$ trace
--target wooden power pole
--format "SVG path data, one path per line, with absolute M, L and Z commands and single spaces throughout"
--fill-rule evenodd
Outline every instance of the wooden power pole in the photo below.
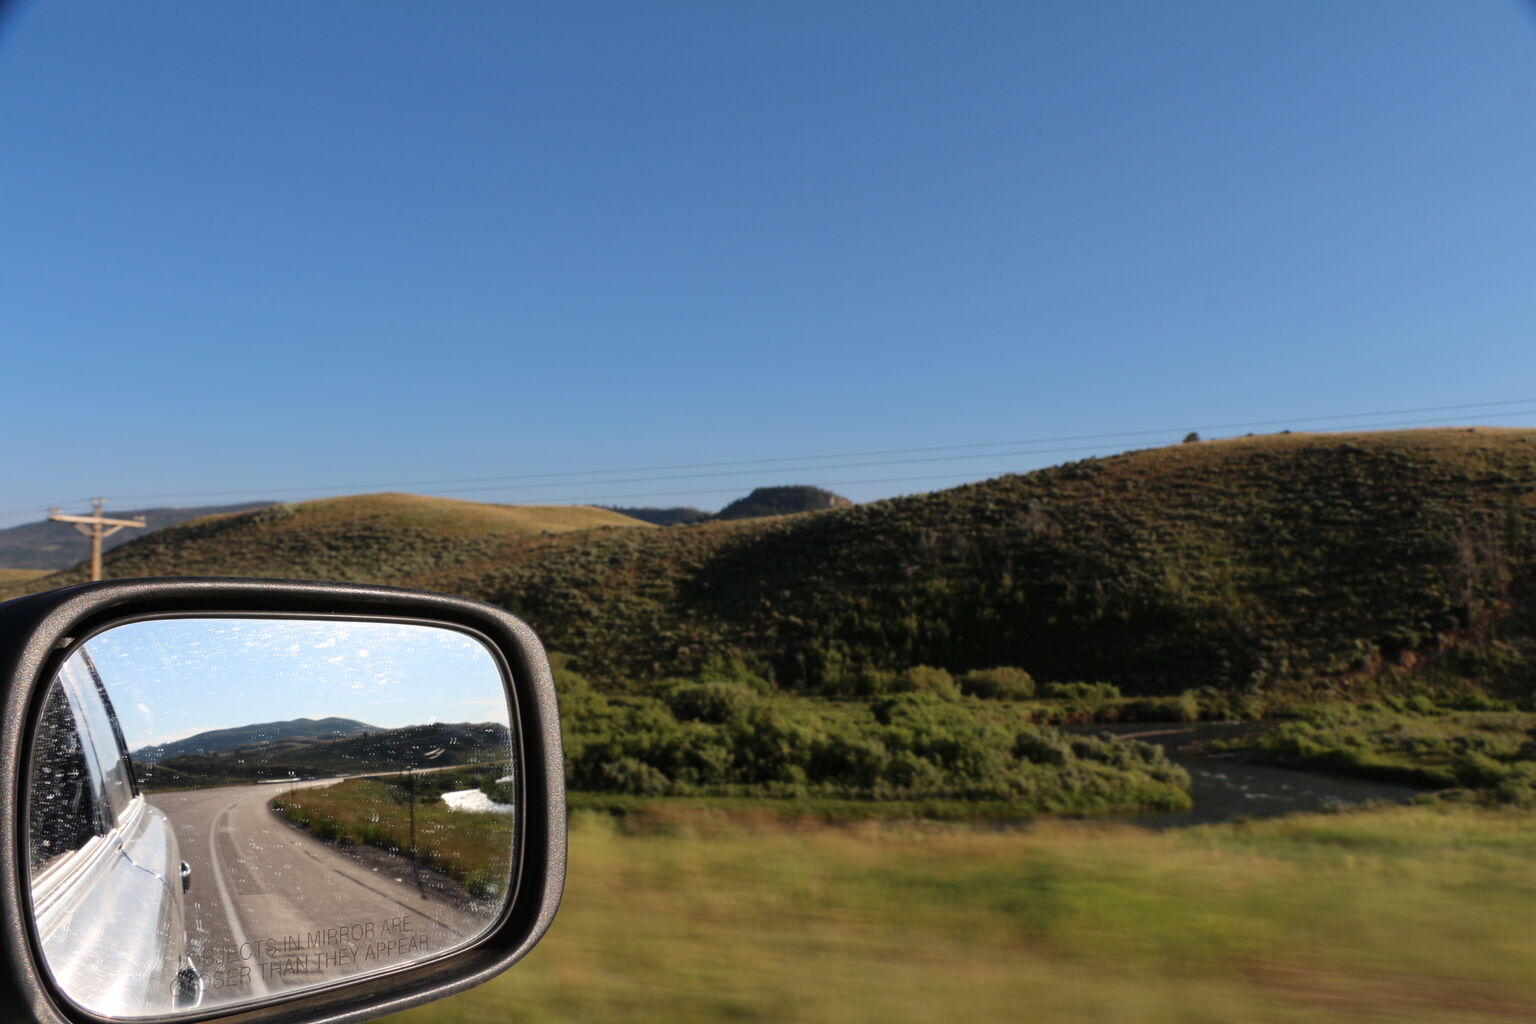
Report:
M 138 516 L 133 519 L 113 519 L 102 516 L 103 499 L 96 498 L 91 500 L 92 514 L 88 516 L 63 514 L 59 509 L 50 509 L 49 520 L 70 523 L 91 539 L 91 581 L 102 579 L 102 540 L 124 528 L 146 526 L 144 516 Z

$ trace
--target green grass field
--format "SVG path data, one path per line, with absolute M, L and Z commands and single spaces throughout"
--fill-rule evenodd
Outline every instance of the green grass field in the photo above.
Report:
M 484 987 L 393 1018 L 396 1024 L 466 1022 L 1035 1021 L 1195 1024 L 1199 1022 L 1487 1022 L 1536 1020 L 1536 815 L 1461 807 L 1404 807 L 1162 832 L 1058 821 L 1020 830 L 914 823 L 839 827 L 676 806 L 646 815 L 576 814 L 566 900 L 549 936 L 526 961 Z

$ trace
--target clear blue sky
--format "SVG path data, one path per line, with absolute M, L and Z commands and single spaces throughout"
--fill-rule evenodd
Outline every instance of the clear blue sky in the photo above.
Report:
M 1203 2 L 403 3 L 111 2 L 23 3 L 0 38 L 0 526 L 35 518 L 49 505 L 102 494 L 119 507 L 316 496 L 384 486 L 507 502 L 607 501 L 717 507 L 758 483 L 825 483 L 858 500 L 926 489 L 1099 452 L 1177 440 L 1186 428 L 1270 420 L 1301 427 L 1313 416 L 1536 398 L 1536 15 L 1516 0 Z M 423 483 L 1142 431 L 1138 436 L 942 453 L 885 467 L 789 464 L 676 481 L 654 472 L 571 480 Z M 1536 423 L 1536 400 L 1521 405 L 1343 421 Z
M 500 670 L 482 643 L 449 629 L 394 623 L 241 619 L 171 619 L 133 623 L 109 630 L 86 643 L 106 687 L 130 749 L 186 737 L 204 731 L 301 718 L 345 717 L 383 728 L 438 722 L 510 722 Z

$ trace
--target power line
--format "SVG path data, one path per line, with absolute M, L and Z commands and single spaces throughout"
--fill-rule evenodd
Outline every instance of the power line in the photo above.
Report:
M 772 470 L 776 473 L 791 472 L 802 473 L 851 468 L 867 468 L 984 458 L 1008 458 L 1023 455 L 1063 454 L 1100 451 L 1112 446 L 1097 445 L 965 455 L 935 456 L 924 458 L 829 464 L 815 467 L 793 467 L 783 470 Z M 497 492 L 504 491 L 578 487 L 596 484 L 620 484 L 666 482 L 677 480 L 700 479 L 745 475 L 755 471 L 747 470 L 729 471 L 592 481 L 565 481 L 507 485 L 425 493 L 443 496 L 452 494 Z M 699 491 L 678 493 L 705 493 Z
M 993 459 L 1102 451 L 1115 445 L 1094 445 L 1054 448 L 1039 448 L 1033 449 L 860 462 L 836 463 L 812 467 L 790 467 L 772 472 L 814 472 L 832 469 L 867 468 L 982 459 Z M 748 470 L 730 470 L 725 471 L 646 477 L 632 477 L 608 481 L 551 481 L 478 488 L 463 488 L 448 492 L 427 492 L 441 494 L 487 493 L 511 490 L 526 490 L 583 486 L 595 483 L 612 483 L 619 484 L 665 482 L 681 480 L 739 476 L 758 471 Z M 1405 426 L 1439 421 L 1399 421 L 1379 426 Z
M 671 497 L 689 495 L 716 494 L 740 494 L 741 488 L 728 488 L 688 489 L 688 490 L 588 496 L 562 499 L 573 503 L 586 504 L 594 502 L 623 500 L 637 498 Z M 862 484 L 923 482 L 942 480 L 968 480 L 973 478 L 973 474 L 944 474 L 940 475 L 833 481 L 824 481 L 816 486 L 832 487 Z
M 695 488 L 683 490 L 576 496 L 562 495 L 557 497 L 559 501 L 579 504 L 630 499 L 712 494 L 739 494 L 742 489 L 739 485 L 735 487 L 715 488 Z M 837 487 L 870 484 L 929 482 L 945 480 L 974 480 L 976 473 L 951 473 L 947 474 L 806 482 L 811 485 L 823 487 Z M 1105 452 L 1113 447 L 1100 445 L 1032 451 L 1021 454 L 1068 454 Z M 424 492 L 429 496 L 449 497 L 459 494 L 506 490 L 513 488 L 479 488 L 470 490 Z M 1436 420 L 1418 420 L 1385 424 L 1392 426 L 1404 426 L 1440 422 Z M 1206 442 L 1240 439 L 1240 434 L 1231 436 L 1206 438 Z M 906 462 L 891 462 L 858 464 L 863 466 L 900 465 Z M 999 470 L 997 474 L 1028 472 L 1028 469 Z M 1359 432 L 1352 430 L 1319 432 L 1345 434 Z M 1122 452 L 1110 451 L 1110 454 L 1130 454 L 1133 449 Z M 639 481 L 609 481 L 615 483 L 626 483 Z M 512 504 L 531 504 L 526 502 L 512 502 Z M 908 462 L 924 460 L 904 460 Z
M 1424 413 L 1536 404 L 1536 398 L 1387 410 L 1372 412 L 1201 425 L 1189 425 L 1095 434 L 1055 436 L 1029 439 L 837 453 L 591 470 L 467 478 L 318 485 L 300 488 L 273 488 L 129 495 L 114 499 L 121 501 L 155 500 L 164 498 L 219 497 L 260 494 L 269 495 L 274 491 L 297 493 L 338 490 L 345 491 L 487 483 L 505 483 L 564 478 L 765 465 L 775 463 L 924 454 L 945 451 L 956 451 L 1164 435 L 1179 435 L 1186 431 L 1222 430 Z
M 1276 419 L 1000 441 L 812 455 L 660 465 L 656 466 L 451 479 L 382 482 L 234 490 L 126 495 L 115 498 L 116 502 L 284 494 L 288 495 L 479 484 L 500 485 L 430 492 L 439 495 L 611 484 L 615 485 L 738 476 L 770 469 L 776 474 L 986 458 L 1008 458 L 1089 451 L 1115 446 L 1110 442 L 1155 436 L 1176 436 L 1185 431 L 1213 431 L 1296 424 L 1311 424 L 1409 414 L 1502 408 L 1510 411 L 1470 417 L 1475 420 L 1536 415 L 1536 409 L 1508 409 L 1512 406 L 1536 405 L 1536 399 L 1524 399 Z M 1107 443 L 1088 447 L 1040 448 L 1006 451 L 980 451 L 984 449 L 1012 448 L 1075 441 L 1101 441 Z M 1363 424 L 1352 429 L 1370 429 L 1441 422 L 1437 419 Z M 902 455 L 929 456 L 920 458 L 826 464 L 831 460 L 877 458 Z M 719 470 L 674 476 L 646 477 L 628 474 L 667 472 L 678 470 Z M 0 511 L 0 516 L 24 513 L 36 506 L 25 506 Z M 681 493 L 712 493 L 716 491 L 695 490 L 684 492 L 656 492 L 655 497 Z M 938 477 L 900 479 L 952 479 L 961 474 Z M 967 452 L 933 457 L 936 452 Z M 848 484 L 887 480 L 841 482 Z
M 553 500 L 565 503 L 581 504 L 629 499 L 718 494 L 740 494 L 744 484 L 731 487 L 693 488 L 679 490 L 635 492 L 612 494 L 560 495 L 543 498 L 545 502 Z M 973 472 L 915 476 L 827 480 L 801 480 L 805 484 L 824 487 L 837 487 L 854 485 L 955 480 L 977 480 L 977 474 Z M 1117 450 L 1103 446 L 1054 449 L 1050 453 L 1102 453 L 1106 455 L 1131 454 L 1137 449 Z M 481 488 L 472 490 L 421 492 L 429 496 L 451 497 L 455 495 L 512 489 L 508 488 Z M 990 476 L 1029 472 L 1033 467 L 990 470 Z M 1236 437 L 1211 437 L 1207 441 L 1232 440 Z M 514 500 L 503 504 L 536 504 Z M 888 462 L 865 465 L 898 465 L 902 463 Z M 1354 431 L 1326 432 L 1352 434 Z M 635 481 L 609 481 L 615 483 L 626 483 Z M 1028 454 L 1044 454 L 1047 452 L 1034 452 Z

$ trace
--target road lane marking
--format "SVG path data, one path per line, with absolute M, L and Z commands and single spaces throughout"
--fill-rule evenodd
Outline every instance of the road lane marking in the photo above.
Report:
M 250 868 L 236 850 L 231 832 L 227 829 L 220 829 L 217 834 L 218 846 L 222 856 L 229 861 L 231 874 L 235 885 L 236 893 L 243 896 L 264 894 L 266 890 L 255 877 Z
M 235 907 L 223 878 L 223 872 L 216 835 L 219 827 L 219 816 L 216 816 L 209 833 L 209 845 L 214 877 L 231 935 L 237 950 L 245 948 L 249 942 L 239 922 Z M 251 971 L 250 981 L 253 998 L 268 995 L 270 991 L 262 977 L 260 970 Z M 240 800 L 225 807 L 222 816 L 227 822 L 230 809 Z

